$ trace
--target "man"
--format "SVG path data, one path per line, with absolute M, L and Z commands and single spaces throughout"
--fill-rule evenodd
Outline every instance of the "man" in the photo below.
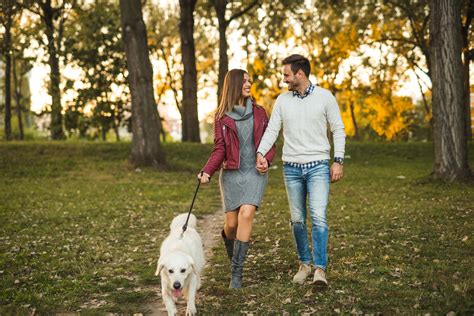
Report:
M 327 90 L 312 84 L 309 80 L 310 70 L 310 63 L 304 56 L 294 54 L 283 60 L 283 71 L 284 81 L 288 86 L 289 91 L 280 95 L 276 100 L 268 126 L 257 150 L 257 169 L 262 173 L 268 171 L 268 163 L 264 156 L 269 151 L 276 140 L 283 124 L 284 141 L 282 158 L 283 162 L 284 178 L 291 215 L 291 226 L 296 245 L 300 265 L 299 269 L 292 281 L 301 285 L 312 272 L 311 263 L 315 266 L 313 284 L 327 286 L 327 281 L 325 273 L 327 266 L 327 256 L 328 226 L 326 220 L 326 210 L 328 202 L 330 182 L 335 182 L 343 178 L 343 162 L 345 147 L 345 136 L 344 127 L 338 105 L 334 96 Z M 312 256 L 310 250 L 306 225 L 307 201 L 312 225 Z M 328 124 L 333 135 L 334 151 L 334 161 L 330 168 L 330 145 L 327 135 Z

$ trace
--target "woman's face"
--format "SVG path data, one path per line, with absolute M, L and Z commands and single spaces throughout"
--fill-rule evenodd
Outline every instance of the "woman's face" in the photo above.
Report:
M 242 95 L 244 98 L 249 97 L 250 97 L 251 82 L 248 74 L 246 73 L 244 73 L 243 82 L 242 91 Z

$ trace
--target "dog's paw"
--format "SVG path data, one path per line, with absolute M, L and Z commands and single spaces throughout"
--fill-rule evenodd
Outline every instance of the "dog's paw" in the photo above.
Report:
M 167 309 L 168 316 L 176 316 L 177 314 L 177 309 L 175 308 L 173 309 Z
M 195 306 L 193 304 L 192 306 L 188 305 L 187 307 L 186 314 L 188 316 L 192 316 L 197 314 L 197 311 Z

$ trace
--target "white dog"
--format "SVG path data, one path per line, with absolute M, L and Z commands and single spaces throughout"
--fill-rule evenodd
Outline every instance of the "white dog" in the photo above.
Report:
M 199 288 L 201 282 L 200 278 L 202 270 L 204 266 L 204 253 L 201 238 L 196 229 L 196 217 L 191 213 L 188 224 L 187 229 L 184 233 L 182 228 L 186 221 L 188 214 L 182 214 L 175 217 L 171 222 L 169 235 L 163 242 L 160 249 L 160 254 L 155 275 L 160 275 L 161 279 L 162 297 L 168 313 L 168 315 L 176 315 L 177 311 L 175 304 L 178 298 L 184 295 L 187 299 L 187 304 L 186 315 L 196 315 L 195 298 L 196 292 Z

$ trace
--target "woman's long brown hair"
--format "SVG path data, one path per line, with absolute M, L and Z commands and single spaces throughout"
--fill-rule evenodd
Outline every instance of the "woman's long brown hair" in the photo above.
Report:
M 234 105 L 237 105 L 242 98 L 242 91 L 244 76 L 247 72 L 241 69 L 233 69 L 228 71 L 225 77 L 223 86 L 222 91 L 221 99 L 218 107 L 216 113 L 216 119 L 219 119 L 223 117 L 225 113 L 232 110 Z

